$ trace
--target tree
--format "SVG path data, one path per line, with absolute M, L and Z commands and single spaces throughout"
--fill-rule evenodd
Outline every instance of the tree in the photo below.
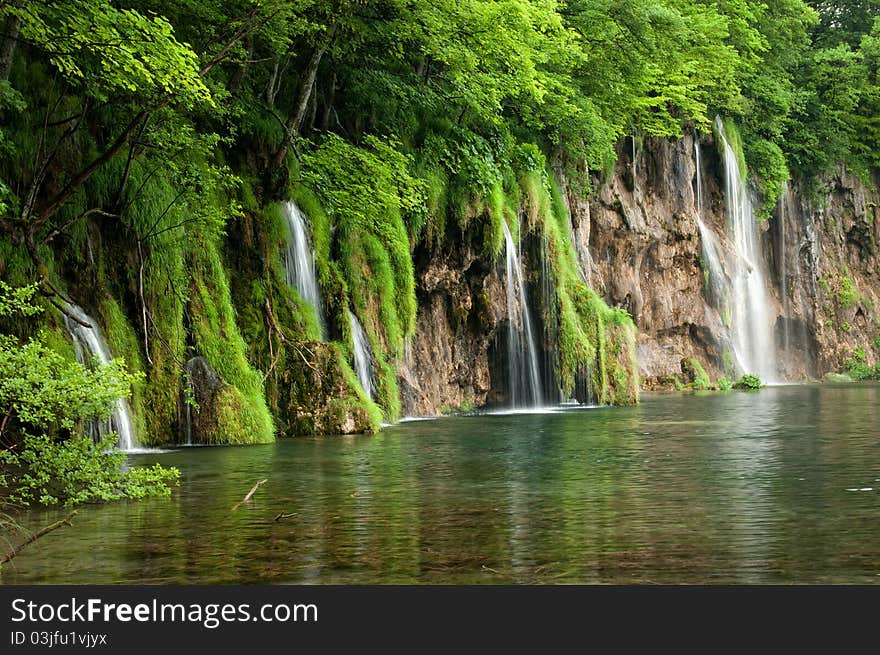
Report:
M 123 360 L 90 368 L 66 359 L 37 338 L 21 340 L 10 334 L 0 334 L 0 444 L 4 448 L 0 453 L 0 488 L 7 489 L 6 502 L 18 503 L 65 504 L 170 493 L 169 485 L 175 484 L 180 472 L 160 467 L 123 469 L 125 454 L 113 450 L 117 435 L 109 435 L 98 444 L 81 432 L 85 421 L 110 417 L 115 400 L 129 395 L 131 385 L 138 377 L 127 372 Z M 34 303 L 36 285 L 14 289 L 0 280 L 0 319 L 31 317 L 42 312 L 42 308 Z

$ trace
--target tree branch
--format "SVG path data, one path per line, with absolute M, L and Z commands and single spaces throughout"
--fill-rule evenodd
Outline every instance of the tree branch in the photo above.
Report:
M 63 526 L 72 526 L 71 520 L 77 514 L 77 510 L 73 510 L 66 518 L 55 522 L 43 528 L 29 537 L 22 543 L 14 548 L 0 559 L 0 565 L 7 563 L 19 554 L 24 548 L 42 537 Z

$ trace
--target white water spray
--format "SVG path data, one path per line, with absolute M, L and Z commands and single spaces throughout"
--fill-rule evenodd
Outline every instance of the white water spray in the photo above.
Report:
M 508 325 L 508 338 L 507 342 L 510 400 L 512 408 L 529 407 L 539 407 L 543 399 L 536 349 L 525 288 L 522 278 L 520 260 L 518 251 L 506 222 L 502 220 L 506 250 L 506 286 Z
M 372 363 L 372 356 L 366 334 L 363 328 L 354 313 L 348 310 L 348 315 L 352 336 L 355 371 L 359 381 L 365 393 L 371 398 L 375 398 L 375 386 L 373 378 Z
M 753 208 L 737 156 L 727 140 L 721 118 L 716 116 L 716 126 L 722 143 L 725 174 L 726 208 L 729 230 L 734 256 L 729 269 L 730 279 L 730 326 L 734 354 L 743 372 L 759 375 L 764 381 L 774 381 L 777 376 L 776 359 L 768 293 L 765 281 L 757 228 Z
M 326 336 L 321 298 L 315 269 L 314 252 L 310 244 L 306 217 L 297 205 L 293 202 L 286 202 L 283 206 L 283 210 L 287 223 L 289 231 L 287 247 L 284 253 L 284 262 L 287 283 L 296 288 L 301 298 L 310 304 L 314 310 L 321 340 Z
M 112 359 L 108 346 L 95 320 L 89 316 L 78 306 L 68 304 L 66 308 L 77 320 L 92 327 L 86 327 L 72 320 L 68 316 L 64 317 L 66 327 L 74 343 L 77 360 L 84 365 L 89 365 L 89 360 L 96 357 L 101 364 L 109 364 Z M 109 419 L 89 421 L 88 428 L 89 435 L 96 440 L 112 432 L 118 435 L 117 447 L 124 451 L 132 451 L 136 443 L 129 404 L 125 398 L 115 400 L 113 412 Z

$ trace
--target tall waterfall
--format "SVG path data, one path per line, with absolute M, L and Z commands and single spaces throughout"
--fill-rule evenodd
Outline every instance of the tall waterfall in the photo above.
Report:
M 699 139 L 699 137 L 695 132 L 694 137 L 695 168 L 696 170 L 696 207 L 698 219 L 702 220 L 703 210 L 703 196 L 702 173 L 701 153 Z
M 348 310 L 348 315 L 352 336 L 355 371 L 359 381 L 365 393 L 371 398 L 375 398 L 375 386 L 373 378 L 372 361 L 372 356 L 367 338 L 363 328 L 354 313 Z
M 543 398 L 536 350 L 525 288 L 522 278 L 519 254 L 506 222 L 502 220 L 506 250 L 506 288 L 508 323 L 508 338 L 507 342 L 510 398 L 512 407 L 537 407 L 541 405 Z
M 734 353 L 742 372 L 756 374 L 765 380 L 775 380 L 777 376 L 773 326 L 771 322 L 769 299 L 765 282 L 759 241 L 752 203 L 737 156 L 727 140 L 721 118 L 716 116 L 716 126 L 722 142 L 725 173 L 726 211 L 730 236 L 734 253 L 729 271 L 731 281 L 730 308 L 730 327 Z
M 97 357 L 101 364 L 108 364 L 112 359 L 107 343 L 100 331 L 97 322 L 76 305 L 67 305 L 67 310 L 78 320 L 92 327 L 87 328 L 71 320 L 68 316 L 64 317 L 66 327 L 74 343 L 77 360 L 86 366 L 91 358 Z M 118 434 L 118 449 L 125 451 L 132 450 L 136 443 L 129 404 L 125 398 L 115 400 L 113 412 L 108 420 L 97 420 L 89 421 L 87 428 L 89 436 L 96 440 L 111 432 Z
M 292 200 L 283 204 L 283 209 L 289 231 L 287 247 L 284 253 L 284 262 L 287 283 L 296 288 L 301 298 L 313 306 L 321 340 L 326 336 L 321 298 L 315 269 L 314 252 L 310 245 L 306 217 L 297 205 Z
M 779 234 L 779 251 L 777 265 L 783 313 L 786 320 L 783 321 L 783 347 L 786 352 L 790 349 L 790 338 L 789 319 L 791 315 L 786 266 L 786 222 L 791 214 L 790 209 L 792 201 L 788 183 L 783 182 L 783 192 L 779 200 L 778 224 Z

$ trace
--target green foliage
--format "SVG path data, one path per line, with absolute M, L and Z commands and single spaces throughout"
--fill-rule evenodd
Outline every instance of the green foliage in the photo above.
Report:
M 22 340 L 8 334 L 0 334 L 0 405 L 5 412 L 0 433 L 8 432 L 6 443 L 11 445 L 0 452 L 0 463 L 5 467 L 0 474 L 0 487 L 7 489 L 8 501 L 13 503 L 74 504 L 97 500 L 111 500 L 169 493 L 169 485 L 176 482 L 180 472 L 158 466 L 148 469 L 123 467 L 125 454 L 112 450 L 118 435 L 108 435 L 103 442 L 97 444 L 80 433 L 85 420 L 108 418 L 118 397 L 128 397 L 131 385 L 142 377 L 126 372 L 123 360 L 117 359 L 104 366 L 96 361 L 92 367 L 85 367 L 49 348 L 39 338 Z M 0 316 L 32 316 L 42 309 L 33 303 L 34 287 L 14 289 L 0 282 Z
M 849 308 L 858 304 L 861 300 L 861 296 L 856 288 L 852 279 L 847 277 L 841 277 L 838 284 L 837 297 L 839 305 L 843 308 Z
M 9 490 L 8 501 L 15 504 L 67 505 L 170 495 L 172 486 L 179 484 L 180 472 L 174 468 L 164 468 L 157 464 L 151 467 L 125 467 L 126 453 L 114 449 L 117 435 L 109 435 L 97 444 L 90 437 L 76 436 L 63 440 L 55 440 L 47 434 L 35 435 L 26 434 L 19 449 L 0 451 L 0 464 L 11 467 L 13 471 L 0 474 L 0 484 Z
M 880 379 L 880 363 L 873 365 L 869 364 L 865 347 L 861 346 L 853 351 L 851 356 L 846 362 L 846 373 L 851 379 L 856 381 L 869 380 L 876 380 Z
M 39 314 L 43 311 L 42 307 L 34 303 L 34 298 L 38 290 L 38 286 L 34 284 L 18 287 L 12 287 L 0 279 L 0 318 L 2 318 L 18 315 L 29 317 Z
M 691 367 L 695 374 L 690 386 L 695 389 L 702 390 L 712 389 L 712 384 L 710 379 L 702 364 L 695 358 L 690 358 L 689 362 Z
M 259 372 L 252 368 L 246 356 L 247 347 L 237 326 L 235 312 L 231 302 L 228 278 L 221 261 L 216 242 L 210 237 L 206 236 L 201 239 L 201 245 L 191 251 L 192 282 L 191 311 L 193 336 L 198 353 L 204 356 L 225 382 L 232 386 L 226 388 L 217 403 L 217 415 L 221 417 L 222 434 L 215 435 L 219 443 L 266 443 L 274 440 L 274 425 L 265 400 L 262 378 Z
M 175 40 L 173 27 L 162 16 L 149 17 L 131 9 L 119 9 L 106 0 L 68 0 L 64 2 L 42 2 L 29 7 L 27 3 L 5 3 L 0 10 L 0 15 L 17 15 L 21 20 L 20 34 L 31 43 L 45 50 L 51 63 L 63 77 L 97 99 L 102 100 L 119 93 L 144 93 L 157 98 L 172 94 L 189 104 L 210 101 L 210 94 L 198 74 L 198 61 L 191 49 Z
M 544 322 L 558 338 L 557 376 L 566 391 L 588 373 L 602 403 L 637 399 L 633 321 L 621 310 L 610 308 L 585 283 L 577 264 L 566 207 L 547 164 L 564 171 L 570 188 L 590 188 L 589 170 L 609 171 L 621 136 L 678 136 L 685 124 L 707 130 L 715 114 L 725 115 L 728 137 L 759 187 L 763 214 L 774 203 L 790 170 L 805 176 L 825 172 L 840 161 L 860 173 L 880 165 L 880 23 L 875 0 L 824 2 L 736 0 L 475 0 L 471 2 L 214 2 L 154 0 L 0 3 L 0 19 L 15 13 L 22 22 L 9 82 L 0 87 L 0 218 L 21 235 L 33 233 L 46 271 L 7 238 L 0 239 L 0 267 L 21 285 L 44 274 L 61 287 L 84 267 L 98 285 L 97 301 L 114 350 L 147 378 L 133 383 L 136 415 L 147 415 L 154 434 L 167 434 L 179 403 L 182 363 L 195 352 L 206 356 L 225 382 L 220 409 L 231 429 L 220 438 L 237 442 L 272 439 L 261 369 L 269 371 L 276 353 L 263 310 L 270 303 L 288 339 L 318 335 L 307 309 L 284 285 L 277 255 L 285 236 L 274 202 L 292 197 L 309 216 L 318 273 L 333 337 L 348 343 L 346 311 L 354 311 L 363 324 L 376 359 L 379 402 L 388 417 L 399 411 L 395 363 L 416 325 L 414 258 L 447 245 L 455 229 L 474 230 L 486 260 L 501 257 L 505 222 L 517 241 L 545 249 L 552 292 Z M 835 291 L 840 308 L 861 301 L 844 279 Z M 723 372 L 733 378 L 732 355 L 722 354 Z M 227 229 L 233 235 L 226 253 L 220 245 Z M 314 87 L 305 72 L 317 65 Z M 304 103 L 300 124 L 291 121 Z
M 733 382 L 726 377 L 722 376 L 717 379 L 716 385 L 720 391 L 726 391 L 730 390 L 733 386 Z
M 686 388 L 684 383 L 680 379 L 677 375 L 672 375 L 667 378 L 666 382 L 670 385 L 677 391 L 681 391 Z
M 394 149 L 394 143 L 366 136 L 364 148 L 354 146 L 334 135 L 328 135 L 302 154 L 302 182 L 318 196 L 334 230 L 340 254 L 341 269 L 360 315 L 368 314 L 368 297 L 378 297 L 381 321 L 389 349 L 395 352 L 403 346 L 403 338 L 414 331 L 416 306 L 414 278 L 407 225 L 424 224 L 427 208 L 424 185 L 408 173 L 409 159 Z
M 757 390 L 764 386 L 759 377 L 751 374 L 744 374 L 732 387 L 736 389 L 747 390 Z
M 732 351 L 728 350 L 722 351 L 721 360 L 722 369 L 726 375 L 732 378 L 735 374 L 736 370 L 735 357 Z

